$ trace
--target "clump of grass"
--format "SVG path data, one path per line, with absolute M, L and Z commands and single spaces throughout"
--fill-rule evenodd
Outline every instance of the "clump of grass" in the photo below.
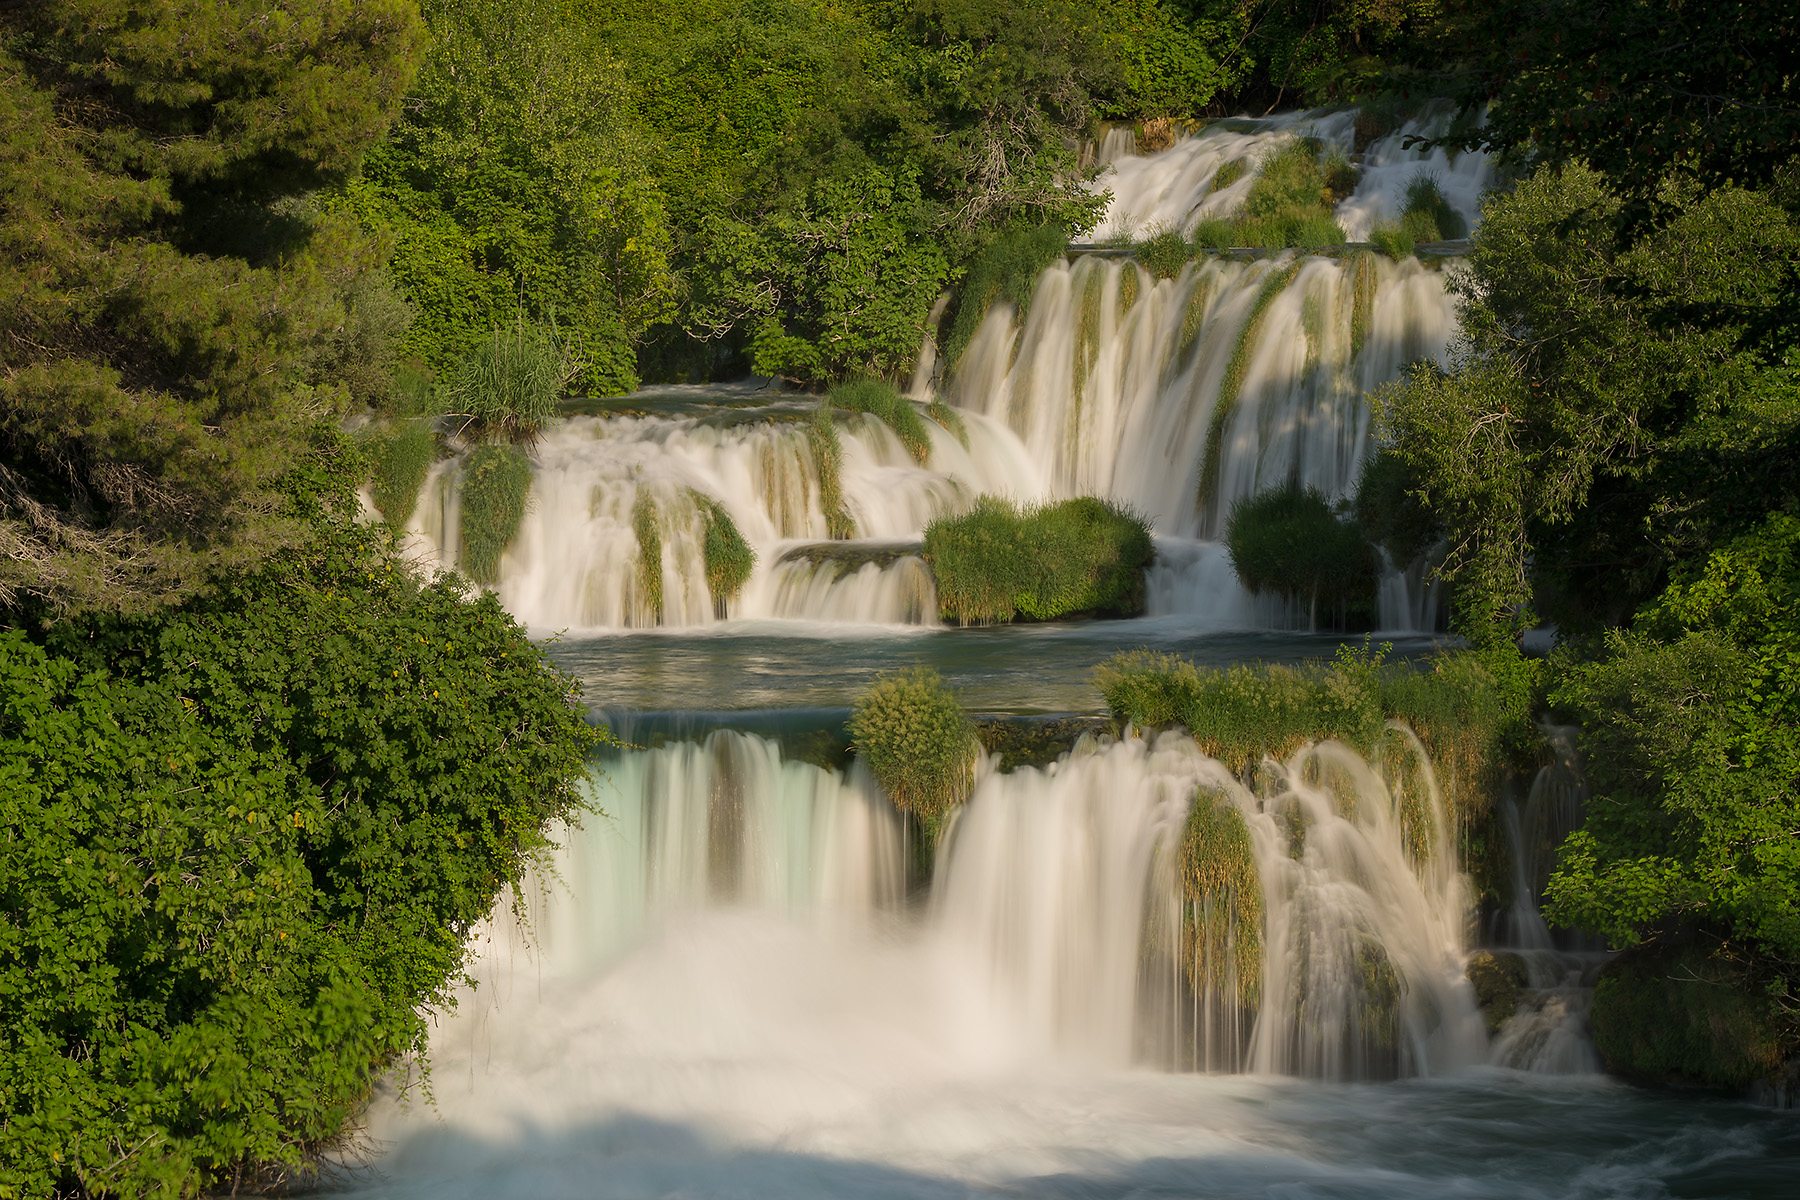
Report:
M 1134 256 L 1137 262 L 1158 279 L 1173 279 L 1180 275 L 1193 256 L 1193 248 L 1178 229 L 1162 228 L 1134 245 Z
M 864 761 L 893 805 L 917 821 L 928 844 L 935 844 L 956 807 L 965 802 L 972 787 L 979 748 L 974 729 L 957 700 L 935 671 L 921 666 L 884 675 L 856 700 L 849 725 L 854 752 Z
M 933 399 L 926 407 L 926 416 L 948 432 L 966 449 L 971 445 L 966 423 L 960 411 L 939 399 Z
M 704 521 L 703 558 L 708 589 L 721 616 L 727 604 L 738 596 L 754 569 L 756 556 L 727 511 L 712 498 L 695 493 L 695 500 Z
M 916 461 L 922 464 L 928 461 L 930 453 L 930 438 L 924 421 L 915 405 L 901 395 L 893 385 L 882 380 L 864 379 L 840 384 L 829 392 L 826 403 L 835 408 L 873 415 L 888 425 Z
M 1044 270 L 1066 252 L 1067 232 L 1058 226 L 1028 227 L 1016 225 L 998 235 L 970 263 L 956 297 L 942 345 L 945 367 L 955 367 L 985 315 L 996 301 L 1010 301 L 1022 319 L 1028 309 L 1037 280 Z
M 1414 253 L 1416 246 L 1414 237 L 1403 226 L 1390 223 L 1379 223 L 1370 232 L 1370 241 L 1380 253 L 1392 259 L 1399 260 L 1410 256 Z
M 1221 192 L 1237 183 L 1248 173 L 1248 165 L 1243 159 L 1231 159 L 1221 164 L 1216 170 L 1209 189 L 1210 193 Z
M 1212 218 L 1199 222 L 1189 236 L 1193 247 L 1211 249 L 1254 248 L 1324 248 L 1343 244 L 1346 239 L 1332 212 L 1336 199 L 1355 186 L 1355 171 L 1339 152 L 1321 165 L 1317 143 L 1304 139 L 1286 144 L 1267 157 L 1249 189 L 1241 211 L 1232 218 Z
M 389 526 L 395 530 L 403 529 L 415 510 L 420 490 L 429 471 L 439 454 L 439 442 L 434 423 L 430 418 L 412 418 L 394 428 L 375 435 L 371 458 L 371 497 L 375 506 Z
M 844 503 L 841 478 L 843 450 L 840 438 L 829 408 L 823 406 L 816 410 L 807 425 L 808 442 L 814 459 L 819 484 L 821 508 L 825 516 L 829 538 L 843 540 L 855 537 L 855 525 Z
M 1189 236 L 1193 247 L 1208 249 L 1233 249 L 1245 245 L 1238 240 L 1240 232 L 1238 222 L 1228 218 L 1215 217 L 1201 220 L 1194 227 Z
M 1226 541 L 1234 569 L 1245 586 L 1255 593 L 1269 592 L 1308 603 L 1315 624 L 1322 608 L 1341 627 L 1370 624 L 1374 617 L 1379 568 L 1376 555 L 1357 526 L 1338 517 L 1328 500 L 1318 490 L 1291 485 L 1262 492 L 1235 504 L 1229 516 Z
M 661 624 L 664 613 L 664 600 L 662 562 L 662 543 L 659 524 L 659 510 L 655 500 L 647 491 L 640 488 L 632 512 L 634 534 L 637 540 L 640 591 L 645 607 L 652 616 L 652 623 Z
M 1359 179 L 1359 170 L 1340 149 L 1333 148 L 1327 154 L 1321 166 L 1327 202 L 1334 205 L 1354 193 Z
M 1466 236 L 1468 231 L 1466 222 L 1447 201 L 1437 180 L 1428 174 L 1419 174 L 1408 186 L 1400 228 L 1416 242 L 1431 242 L 1457 239 Z
M 452 414 L 462 419 L 462 432 L 478 438 L 529 442 L 535 439 L 544 424 L 554 415 L 569 374 L 566 352 L 551 331 L 521 322 L 495 330 L 471 350 L 457 373 L 449 381 L 445 397 Z
M 1002 499 L 984 496 L 967 515 L 936 519 L 926 530 L 924 557 L 936 580 L 941 617 L 966 625 L 1005 622 L 1017 619 L 1044 621 L 1089 614 L 1127 616 L 1143 610 L 1145 570 L 1155 553 L 1145 520 L 1107 501 L 1085 497 L 1023 510 Z
M 479 445 L 470 451 L 463 464 L 460 499 L 459 564 L 462 573 L 476 583 L 490 586 L 498 582 L 501 557 L 523 523 L 532 479 L 531 463 L 523 449 L 511 443 Z
M 1255 1010 L 1261 997 L 1263 896 L 1249 831 L 1242 813 L 1225 796 L 1204 788 L 1197 791 L 1184 833 L 1181 850 L 1181 877 L 1184 891 L 1183 920 L 1184 965 L 1190 982 L 1197 994 L 1222 994 L 1232 997 L 1241 1009 Z
M 1199 486 L 1196 499 L 1198 505 L 1204 507 L 1215 493 L 1222 464 L 1224 433 L 1234 413 L 1267 312 L 1277 296 L 1289 286 L 1300 271 L 1301 263 L 1296 261 L 1274 267 L 1265 278 L 1250 311 L 1221 381 L 1219 394 L 1211 412 Z

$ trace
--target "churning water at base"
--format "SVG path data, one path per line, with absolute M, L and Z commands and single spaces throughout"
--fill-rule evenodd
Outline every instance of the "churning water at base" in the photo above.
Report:
M 528 898 L 536 932 L 526 940 L 504 906 L 488 931 L 472 989 L 433 1035 L 429 1102 L 383 1095 L 370 1116 L 369 1161 L 342 1182 L 357 1194 L 437 1200 L 676 1197 L 1599 1197 L 1788 1195 L 1778 1158 L 1800 1151 L 1792 1119 L 1735 1105 L 1674 1104 L 1596 1080 L 1568 1081 L 1468 1066 L 1480 1050 L 1453 1037 L 1411 1066 L 1450 1074 L 1383 1085 L 1160 1070 L 1143 1022 L 1166 1015 L 1151 993 L 1173 982 L 1149 970 L 1169 847 L 1200 788 L 1260 812 L 1258 860 L 1290 900 L 1309 891 L 1336 910 L 1328 917 L 1270 898 L 1270 932 L 1354 928 L 1385 946 L 1394 970 L 1436 1010 L 1412 1031 L 1430 1040 L 1469 1012 L 1450 978 L 1460 934 L 1423 910 L 1454 886 L 1445 872 L 1399 863 L 1397 816 L 1411 810 L 1370 765 L 1329 746 L 1302 752 L 1253 795 L 1180 738 L 1086 745 L 1050 769 L 984 774 L 942 851 L 931 901 L 901 896 L 909 848 L 871 780 L 785 759 L 770 741 L 719 732 L 704 740 L 626 754 L 608 766 L 595 798 L 611 815 L 570 836 L 553 879 Z M 1330 1073 L 1329 1065 L 1297 1058 L 1259 1066 Z M 1396 778 L 1429 787 L 1416 764 L 1389 764 Z M 1272 951 L 1271 982 L 1294 968 Z M 1283 987 L 1264 986 L 1266 1022 Z

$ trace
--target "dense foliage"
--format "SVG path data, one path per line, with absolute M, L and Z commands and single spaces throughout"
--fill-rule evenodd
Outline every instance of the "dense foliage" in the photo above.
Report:
M 922 667 L 884 675 L 857 699 L 849 724 L 853 748 L 895 806 L 918 821 L 926 845 L 935 845 L 953 810 L 968 798 L 980 749 L 973 727 L 955 697 L 933 670 Z
M 1024 509 L 995 497 L 983 497 L 968 514 L 934 520 L 926 529 L 924 557 L 934 576 L 942 618 L 964 624 L 1007 622 L 1016 618 L 1041 621 L 1084 615 L 1135 615 L 1143 610 L 1144 573 L 1155 553 L 1145 520 L 1109 502 L 1086 497 Z
M 385 558 L 374 535 L 339 526 L 308 549 L 153 619 L 65 624 L 40 640 L 0 633 L 0 907 L 0 1193 L 179 1194 L 279 1179 L 340 1133 L 387 1062 L 424 1044 L 424 1004 L 441 1004 L 459 977 L 467 933 L 545 847 L 545 822 L 573 815 L 590 734 L 570 701 L 571 689 L 491 598 L 470 602 L 454 582 L 423 583 Z
M 383 248 L 312 201 L 309 192 L 348 170 L 394 115 L 411 75 L 419 41 L 418 15 L 405 0 L 290 0 L 271 15 L 266 4 L 239 2 L 145 6 L 114 0 L 51 0 L 0 6 L 0 250 L 8 264 L 0 297 L 0 563 L 0 608 L 143 610 L 197 591 L 214 570 L 252 562 L 306 538 L 281 484 L 348 402 L 380 399 L 388 350 L 408 316 L 379 273 Z

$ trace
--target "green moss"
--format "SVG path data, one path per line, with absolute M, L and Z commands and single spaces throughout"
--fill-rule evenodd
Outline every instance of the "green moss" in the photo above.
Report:
M 970 263 L 956 297 L 942 345 L 945 366 L 954 368 L 992 305 L 1000 300 L 1012 303 L 1021 321 L 1028 310 L 1036 282 L 1044 270 L 1067 251 L 1067 231 L 1055 226 L 1031 227 L 1015 226 L 997 236 Z
M 1106 274 L 1104 270 L 1095 269 L 1089 271 L 1082 289 L 1074 351 L 1073 370 L 1078 402 L 1083 384 L 1091 373 L 1098 358 L 1101 339 L 1102 312 Z
M 1700 944 L 1633 951 L 1610 963 L 1596 985 L 1591 1016 L 1596 1047 L 1609 1071 L 1646 1083 L 1740 1089 L 1781 1074 L 1800 1053 L 1800 1023 L 1743 964 L 1720 949 L 1711 952 Z
M 829 408 L 821 406 L 807 423 L 808 443 L 813 456 L 820 490 L 820 504 L 827 523 L 828 537 L 841 540 L 853 538 L 856 532 L 854 523 L 844 503 L 841 478 L 843 452 L 840 438 Z
M 1327 154 L 1321 166 L 1324 186 L 1330 204 L 1334 205 L 1349 197 L 1355 191 L 1360 174 L 1359 170 L 1340 149 L 1333 148 Z
M 966 423 L 961 412 L 957 409 L 941 400 L 933 399 L 926 408 L 927 417 L 951 434 L 965 449 L 969 448 L 970 441 Z
M 756 555 L 724 508 L 711 498 L 695 493 L 694 498 L 704 520 L 703 558 L 708 589 L 721 616 L 727 604 L 738 596 L 754 569 Z
M 1195 796 L 1182 841 L 1180 865 L 1183 894 L 1183 958 L 1188 980 L 1197 993 L 1233 996 L 1240 1008 L 1255 1011 L 1261 1000 L 1263 897 L 1250 835 L 1241 811 L 1226 797 L 1203 787 Z
M 864 379 L 841 384 L 829 391 L 827 402 L 832 408 L 865 413 L 877 417 L 893 431 L 916 462 L 924 464 L 930 457 L 930 438 L 925 422 L 916 405 L 900 395 L 894 386 L 882 380 Z
M 1248 165 L 1243 159 L 1231 159 L 1221 164 L 1215 172 L 1209 189 L 1211 193 L 1221 192 L 1235 184 L 1248 173 Z
M 490 586 L 498 582 L 501 557 L 522 524 L 532 481 L 532 466 L 524 450 L 513 444 L 484 444 L 472 449 L 463 462 L 460 495 L 459 568 L 471 581 Z
M 972 788 L 979 747 L 967 716 L 939 676 L 928 668 L 918 667 L 881 676 L 854 704 L 850 724 L 853 747 L 897 809 L 917 820 L 927 845 L 935 845 L 951 813 L 966 800 Z
M 1376 554 L 1355 524 L 1338 518 L 1327 499 L 1315 489 L 1290 486 L 1260 493 L 1233 505 L 1227 525 L 1226 541 L 1233 567 L 1242 583 L 1253 593 L 1272 593 L 1309 604 L 1315 624 L 1323 613 L 1341 627 L 1366 626 L 1374 621 L 1379 572 Z
M 1184 358 L 1198 342 L 1204 323 L 1212 293 L 1212 284 L 1209 277 L 1201 277 L 1195 281 L 1184 308 L 1179 343 L 1179 354 Z
M 428 418 L 416 418 L 404 422 L 396 428 L 374 435 L 371 459 L 371 499 L 389 526 L 396 530 L 403 529 L 415 510 L 420 490 L 439 452 L 439 442 L 433 421 Z
M 1366 344 L 1372 324 L 1375 298 L 1379 280 L 1376 262 L 1373 255 L 1364 250 L 1351 255 L 1344 268 L 1348 275 L 1351 302 L 1350 357 L 1353 362 Z
M 1477 1004 L 1490 1035 L 1495 1034 L 1517 1012 L 1521 993 L 1529 981 L 1524 963 L 1516 953 L 1481 950 L 1471 955 L 1465 967 L 1465 973 L 1475 994 Z
M 1377 942 L 1363 941 L 1358 944 L 1354 961 L 1357 989 L 1357 1002 L 1354 1016 L 1361 1042 L 1366 1049 L 1384 1054 L 1398 1048 L 1401 1025 L 1401 1004 L 1404 997 L 1403 983 L 1385 948 Z
M 1110 732 L 1111 722 L 1102 717 L 1006 717 L 975 718 L 975 734 L 984 750 L 999 757 L 998 770 L 1009 773 L 1021 767 L 1041 767 L 1050 765 L 1066 755 L 1083 736 L 1100 736 Z
M 1133 263 L 1126 263 L 1121 268 L 1118 292 L 1118 314 L 1122 320 L 1136 305 L 1141 289 L 1141 275 L 1139 270 Z
M 1140 518 L 1105 501 L 1085 497 L 1023 510 L 1004 500 L 984 496 L 967 515 L 935 520 L 926 531 L 924 558 L 935 576 L 942 618 L 964 624 L 1004 622 L 1016 619 L 1051 620 L 1086 614 L 1134 615 L 1143 608 L 1143 572 L 1155 554 L 1146 523 Z
M 664 613 L 664 602 L 662 560 L 662 542 L 660 533 L 658 505 L 648 491 L 640 489 L 632 512 L 634 532 L 638 546 L 639 586 L 644 607 L 652 616 L 653 623 L 661 624 Z
M 1224 435 L 1241 394 L 1251 359 L 1257 347 L 1261 329 L 1272 303 L 1295 279 L 1302 264 L 1296 261 L 1276 265 L 1269 270 L 1255 298 L 1223 376 L 1209 422 L 1208 433 L 1196 503 L 1203 509 L 1215 493 L 1222 464 Z

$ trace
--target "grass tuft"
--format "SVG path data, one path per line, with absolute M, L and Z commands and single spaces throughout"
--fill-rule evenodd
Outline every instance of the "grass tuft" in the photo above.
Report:
M 948 432 L 966 449 L 971 445 L 967 426 L 962 414 L 959 410 L 939 399 L 934 399 L 927 405 L 926 416 Z
M 640 487 L 632 515 L 634 531 L 638 546 L 639 583 L 641 597 L 655 624 L 661 624 L 664 613 L 662 546 L 659 524 L 659 511 L 654 496 Z
M 1240 181 L 1248 172 L 1248 165 L 1243 159 L 1231 159 L 1221 164 L 1216 170 L 1210 185 L 1209 193 L 1215 193 L 1223 191 Z
M 1202 787 L 1194 798 L 1181 847 L 1181 873 L 1184 895 L 1183 956 L 1188 978 L 1196 993 L 1230 995 L 1241 1009 L 1256 1010 L 1261 997 L 1263 896 L 1249 831 L 1242 813 L 1226 796 Z
M 953 811 L 966 800 L 972 788 L 979 747 L 971 722 L 936 672 L 923 666 L 883 675 L 855 702 L 850 721 L 852 745 L 896 808 L 916 819 L 928 844 L 935 845 Z
M 1193 257 L 1193 247 L 1178 229 L 1164 228 L 1156 231 L 1134 245 L 1134 259 L 1154 277 L 1160 279 L 1173 279 L 1179 276 Z
M 930 437 L 924 421 L 915 405 L 901 395 L 893 385 L 882 380 L 863 379 L 840 384 L 829 392 L 826 403 L 835 408 L 873 415 L 885 423 L 896 435 L 916 462 L 923 464 L 928 461 L 930 453 Z
M 1126 616 L 1141 612 L 1144 599 L 1143 573 L 1155 554 L 1146 522 L 1140 517 L 1106 501 L 1085 497 L 1023 510 L 1000 498 L 983 497 L 967 515 L 936 519 L 926 530 L 924 557 L 935 577 L 942 618 L 966 625 L 1007 622 L 1018 618 L 1039 621 L 1091 614 Z
M 1437 180 L 1428 174 L 1420 174 L 1408 186 L 1400 228 L 1417 243 L 1458 239 L 1468 235 L 1467 224 L 1446 199 Z
M 460 499 L 459 565 L 463 574 L 478 584 L 492 586 L 498 582 L 501 558 L 523 522 L 532 480 L 531 462 L 522 448 L 513 444 L 480 445 L 471 450 L 463 463 Z
M 855 525 L 845 505 L 842 490 L 842 444 L 829 407 L 821 406 L 814 413 L 807 425 L 808 442 L 814 459 L 820 490 L 820 504 L 826 520 L 828 536 L 835 540 L 848 540 L 856 535 Z
M 497 329 L 473 348 L 446 389 L 446 402 L 454 415 L 462 418 L 463 432 L 476 438 L 527 442 L 535 440 L 543 425 L 555 415 L 562 390 L 569 376 L 566 352 L 550 331 L 523 322 Z
M 737 598 L 754 569 L 756 555 L 727 511 L 711 498 L 695 492 L 695 500 L 704 520 L 703 558 L 708 589 L 721 620 L 729 602 Z
M 371 497 L 376 508 L 390 527 L 397 531 L 403 529 L 415 511 L 421 487 L 439 453 L 439 441 L 432 418 L 421 417 L 404 421 L 398 427 L 375 434 L 371 464 Z

